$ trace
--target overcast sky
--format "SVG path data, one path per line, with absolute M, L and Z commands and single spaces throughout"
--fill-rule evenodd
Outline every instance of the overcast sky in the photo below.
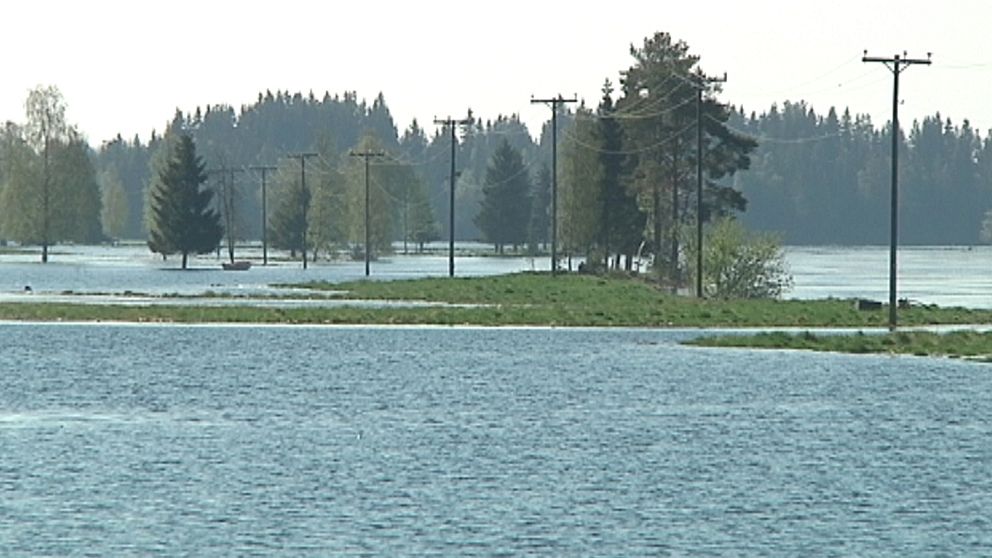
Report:
M 892 74 L 882 65 L 861 63 L 862 52 L 884 57 L 904 52 L 922 58 L 933 52 L 933 66 L 912 66 L 901 75 L 901 121 L 939 112 L 959 123 L 966 118 L 985 135 L 992 126 L 992 0 L 950 0 L 943 2 L 840 0 L 817 2 L 770 0 L 691 2 L 649 1 L 641 2 L 435 1 L 315 2 L 296 0 L 272 2 L 186 1 L 13 1 L 2 7 L 0 121 L 23 122 L 26 92 L 40 83 L 59 86 L 69 107 L 68 116 L 95 146 L 117 135 L 147 137 L 152 129 L 162 130 L 177 107 L 187 111 L 210 104 L 251 104 L 264 89 L 315 92 L 353 90 L 369 100 L 382 91 L 401 131 L 414 117 L 427 126 L 434 116 L 462 116 L 469 107 L 485 119 L 517 112 L 534 131 L 550 115 L 547 107 L 529 104 L 530 96 L 577 95 L 594 105 L 605 77 L 616 82 L 620 71 L 630 66 L 629 46 L 660 30 L 687 42 L 707 74 L 729 74 L 721 100 L 758 111 L 785 100 L 805 100 L 823 114 L 832 106 L 871 114 L 877 126 L 891 117 Z

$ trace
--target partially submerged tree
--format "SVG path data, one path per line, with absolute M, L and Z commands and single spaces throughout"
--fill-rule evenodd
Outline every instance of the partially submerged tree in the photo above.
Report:
M 69 128 L 65 121 L 65 104 L 59 89 L 53 86 L 38 87 L 30 91 L 25 105 L 27 116 L 26 136 L 29 143 L 41 157 L 40 212 L 40 241 L 42 245 L 41 262 L 48 262 L 48 249 L 52 239 L 52 180 L 50 163 L 52 148 L 58 143 L 67 139 Z
M 90 158 L 90 147 L 74 131 L 70 131 L 65 142 L 54 144 L 51 150 L 50 174 L 51 180 L 50 191 L 52 198 L 49 208 L 50 217 L 48 238 L 53 242 L 64 240 L 79 243 L 97 243 L 104 239 L 100 222 L 101 204 L 100 189 L 95 170 Z
M 302 187 L 301 173 L 298 165 L 292 164 L 293 160 L 284 160 L 280 164 L 276 173 L 273 187 L 268 191 L 270 198 L 269 207 L 273 207 L 268 223 L 269 239 L 273 247 L 289 251 L 291 258 L 295 258 L 298 251 L 302 253 L 306 227 L 306 215 L 312 198 L 309 188 L 305 191 Z
M 524 164 L 520 151 L 513 148 L 505 138 L 495 152 L 485 173 L 484 196 L 479 213 L 475 220 L 486 239 L 494 245 L 498 253 L 502 253 L 505 245 L 519 246 L 527 242 L 531 208 L 531 182 L 527 167 Z
M 65 123 L 65 107 L 58 89 L 53 87 L 40 87 L 30 92 L 26 105 L 28 123 L 22 127 L 9 123 L 0 132 L 0 232 L 4 237 L 26 244 L 41 244 L 41 262 L 48 262 L 49 247 L 58 241 L 97 242 L 103 239 L 100 227 L 100 194 L 90 150 L 84 139 L 71 127 Z
M 170 147 L 170 156 L 158 175 L 158 180 L 152 193 L 150 238 L 148 244 L 152 251 L 165 255 L 177 253 L 182 254 L 182 268 L 187 269 L 188 254 L 201 254 L 213 251 L 221 240 L 223 233 L 219 214 L 212 207 L 213 191 L 201 187 L 206 180 L 205 165 L 197 154 L 192 138 L 183 133 Z
M 414 242 L 417 246 L 417 251 L 422 252 L 426 243 L 440 238 L 437 224 L 432 211 L 426 190 L 421 180 L 409 165 L 401 165 L 395 177 L 401 181 L 399 185 L 401 198 L 398 207 L 400 221 L 402 225 L 402 237 L 404 248 L 404 254 L 408 252 L 407 242 Z
M 440 239 L 440 233 L 438 224 L 434 216 L 425 188 L 419 179 L 411 187 L 410 197 L 407 206 L 407 238 L 417 244 L 417 252 L 423 252 L 425 243 Z
M 318 141 L 317 148 L 318 156 L 313 165 L 312 179 L 308 166 L 307 184 L 311 199 L 308 215 L 307 242 L 315 262 L 321 250 L 330 258 L 344 241 L 344 203 L 346 192 L 345 180 L 339 169 L 339 163 L 328 140 Z
M 366 166 L 366 157 L 350 156 L 343 170 L 344 179 L 346 184 L 345 199 L 346 238 L 352 247 L 354 256 L 364 255 L 365 250 L 369 250 L 369 259 L 376 259 L 378 255 L 391 252 L 397 204 L 393 203 L 397 198 L 393 165 L 383 164 L 378 156 Z M 372 152 L 379 153 L 384 152 L 383 142 L 377 137 L 369 134 L 361 139 L 351 152 L 355 153 Z M 368 200 L 368 223 L 366 223 L 366 200 Z M 366 233 L 370 246 L 365 245 Z M 366 197 L 366 184 L 369 190 Z

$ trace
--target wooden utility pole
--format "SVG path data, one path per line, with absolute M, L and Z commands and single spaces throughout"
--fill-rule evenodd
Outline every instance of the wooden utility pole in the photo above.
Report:
M 379 151 L 373 152 L 367 149 L 361 152 L 357 152 L 353 151 L 349 153 L 350 156 L 361 157 L 364 159 L 365 167 L 365 202 L 364 229 L 365 275 L 367 278 L 370 274 L 370 255 L 371 251 L 370 240 L 370 192 L 369 171 L 370 159 L 374 157 L 385 157 L 385 152 Z
M 556 97 L 547 99 L 536 99 L 532 97 L 531 103 L 544 103 L 549 104 L 552 110 L 552 191 L 551 260 L 551 268 L 552 276 L 555 276 L 557 272 L 557 118 L 559 105 L 578 102 L 575 96 L 569 99 L 565 99 L 560 94 Z
M 267 265 L 267 184 L 266 179 L 267 171 L 274 171 L 278 168 L 274 166 L 253 166 L 249 168 L 254 171 L 261 171 L 262 187 L 262 232 L 263 254 L 263 265 Z
M 706 85 L 716 83 L 723 83 L 727 81 L 726 72 L 722 78 L 713 78 L 705 77 L 700 70 L 696 76 L 695 86 L 697 90 L 696 111 L 697 151 L 696 163 L 697 181 L 696 193 L 697 197 L 696 216 L 697 225 L 696 236 L 697 257 L 696 266 L 696 298 L 703 298 L 703 172 L 703 167 L 702 163 L 704 155 L 703 146 L 702 119 L 702 109 L 703 93 Z
M 450 131 L 451 146 L 449 202 L 449 277 L 454 277 L 455 264 L 454 262 L 455 210 L 454 211 L 455 204 L 456 162 L 456 153 L 457 141 L 455 125 L 467 125 L 472 124 L 474 120 L 470 118 L 457 120 L 453 119 L 450 116 L 446 119 L 434 119 L 435 125 L 443 125 L 448 127 Z
M 306 187 L 305 176 L 305 162 L 307 158 L 315 157 L 319 154 L 312 152 L 303 152 L 305 153 L 291 154 L 287 155 L 287 157 L 300 160 L 301 170 L 301 195 L 302 227 L 301 235 L 302 245 L 302 259 L 303 269 L 307 269 L 308 256 L 307 239 L 307 230 L 308 226 L 307 213 L 309 202 L 309 193 Z
M 243 168 L 231 167 L 224 166 L 217 169 L 208 169 L 207 174 L 221 174 L 221 197 L 220 201 L 225 227 L 225 235 L 227 239 L 229 261 L 233 263 L 235 260 L 235 255 L 234 251 L 236 239 L 235 220 L 235 173 L 245 172 Z M 230 183 L 225 179 L 230 178 Z
M 865 49 L 862 61 L 866 63 L 883 63 L 893 73 L 894 79 L 893 98 L 891 172 L 890 236 L 889 287 L 889 329 L 893 331 L 897 328 L 897 268 L 898 224 L 898 162 L 899 126 L 898 114 L 899 100 L 899 77 L 902 71 L 912 65 L 922 64 L 931 65 L 931 56 L 929 52 L 926 60 L 907 58 L 905 51 L 902 56 L 898 54 L 891 58 L 869 57 Z

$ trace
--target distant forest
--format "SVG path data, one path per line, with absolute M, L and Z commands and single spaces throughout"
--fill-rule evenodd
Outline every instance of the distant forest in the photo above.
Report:
M 208 166 L 292 165 L 286 155 L 317 149 L 341 159 L 367 135 L 375 137 L 396 163 L 412 167 L 425 186 L 440 238 L 446 238 L 451 139 L 445 129 L 429 134 L 418 120 L 399 130 L 381 93 L 371 104 L 351 93 L 320 96 L 279 91 L 261 93 L 254 104 L 237 109 L 217 104 L 188 113 L 177 112 L 165 134 L 153 135 L 148 143 L 119 137 L 99 147 L 94 158 L 103 183 L 119 180 L 127 198 L 126 222 L 119 236 L 134 239 L 146 238 L 146 196 L 152 176 L 152 162 L 166 135 L 180 129 L 192 134 Z M 751 155 L 751 169 L 735 173 L 726 185 L 743 192 L 748 208 L 738 217 L 751 229 L 779 232 L 788 245 L 888 243 L 891 126 L 876 127 L 868 116 L 830 109 L 822 115 L 803 102 L 786 102 L 758 113 L 735 109 L 727 126 L 758 141 L 758 147 Z M 992 209 L 992 138 L 984 138 L 965 121 L 958 125 L 938 114 L 904 126 L 900 162 L 901 242 L 909 244 L 976 244 L 979 240 L 986 212 Z M 475 241 L 483 237 L 473 219 L 479 212 L 487 164 L 504 138 L 520 153 L 535 182 L 542 166 L 551 162 L 550 121 L 535 140 L 516 114 L 488 118 L 468 112 L 474 124 L 459 127 L 457 137 L 456 238 Z M 258 173 L 240 173 L 236 180 L 249 195 L 239 197 L 239 215 L 260 214 L 261 184 Z M 570 140 L 574 112 L 559 119 L 560 148 Z M 261 238 L 260 220 L 246 218 L 241 233 L 246 238 Z
M 426 188 L 440 238 L 447 238 L 451 142 L 447 129 L 429 135 L 416 119 L 400 132 L 381 94 L 370 104 L 351 93 L 321 96 L 280 91 L 260 93 L 256 102 L 239 110 L 222 104 L 188 113 L 177 112 L 164 135 L 154 133 L 148 143 L 117 138 L 101 146 L 96 155 L 97 167 L 102 176 L 114 175 L 127 192 L 127 222 L 122 238 L 146 238 L 145 197 L 151 180 L 155 155 L 163 146 L 163 137 L 180 130 L 192 135 L 203 158 L 209 167 L 234 167 L 250 171 L 236 176 L 241 190 L 249 193 L 239 197 L 239 215 L 261 215 L 261 174 L 249 170 L 251 166 L 276 165 L 286 175 L 297 177 L 299 164 L 287 156 L 302 152 L 319 152 L 319 163 L 339 165 L 365 136 L 372 137 L 389 156 L 372 164 L 412 168 Z M 482 237 L 474 222 L 482 197 L 482 182 L 492 154 L 503 139 L 522 153 L 525 163 L 535 176 L 542 163 L 551 159 L 549 127 L 537 143 L 516 114 L 485 119 L 469 111 L 459 119 L 471 118 L 475 123 L 458 127 L 455 237 L 466 240 Z M 243 238 L 261 238 L 261 219 L 246 219 L 241 230 Z M 268 183 L 270 188 L 293 187 L 276 181 Z
M 804 103 L 785 103 L 760 114 L 737 111 L 729 126 L 758 140 L 749 170 L 735 175 L 734 185 L 748 200 L 748 209 L 740 217 L 751 228 L 782 232 L 786 243 L 796 245 L 849 244 L 888 244 L 891 180 L 891 121 L 879 130 L 866 115 L 839 114 L 832 108 L 823 115 Z M 899 165 L 900 243 L 922 245 L 969 245 L 988 241 L 989 224 L 984 223 L 987 212 L 992 208 L 992 132 L 984 138 L 965 121 L 959 125 L 937 114 L 909 124 L 901 123 Z

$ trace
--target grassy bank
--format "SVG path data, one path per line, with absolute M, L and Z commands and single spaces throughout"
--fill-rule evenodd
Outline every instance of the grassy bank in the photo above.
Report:
M 666 327 L 884 327 L 887 323 L 887 309 L 872 311 L 857 311 L 852 301 L 840 300 L 797 301 L 765 300 L 705 300 L 673 295 L 643 280 L 620 277 L 608 278 L 571 274 L 554 277 L 541 272 L 474 278 L 438 278 L 384 282 L 366 281 L 343 283 L 309 283 L 306 288 L 333 291 L 344 291 L 347 298 L 381 300 L 414 300 L 444 303 L 487 305 L 461 314 L 473 318 L 480 325 L 526 325 Z M 957 308 L 920 307 L 900 311 L 901 323 L 912 325 L 992 323 L 992 312 Z
M 887 317 L 886 310 L 858 311 L 850 301 L 701 300 L 671 295 L 640 279 L 595 277 L 566 274 L 553 278 L 547 274 L 528 273 L 478 278 L 437 278 L 382 282 L 312 283 L 305 288 L 341 292 L 344 299 L 411 300 L 475 306 L 395 307 L 382 308 L 350 307 L 265 308 L 246 306 L 200 307 L 183 305 L 165 306 L 130 306 L 41 303 L 0 304 L 0 319 L 11 320 L 69 321 L 200 322 L 352 324 L 465 324 L 489 326 L 516 325 L 667 327 L 884 327 Z M 900 323 L 907 325 L 992 323 L 992 311 L 918 307 L 900 311 Z M 309 296 L 307 291 L 301 291 L 300 298 Z
M 686 343 L 690 345 L 714 347 L 734 347 L 768 349 L 786 349 L 863 354 L 871 353 L 902 354 L 921 356 L 942 356 L 956 358 L 969 358 L 988 362 L 992 361 L 992 333 L 982 333 L 970 331 L 957 331 L 946 333 L 920 332 L 900 332 L 884 334 L 821 335 L 809 332 L 799 334 L 775 332 L 743 336 L 702 337 Z

